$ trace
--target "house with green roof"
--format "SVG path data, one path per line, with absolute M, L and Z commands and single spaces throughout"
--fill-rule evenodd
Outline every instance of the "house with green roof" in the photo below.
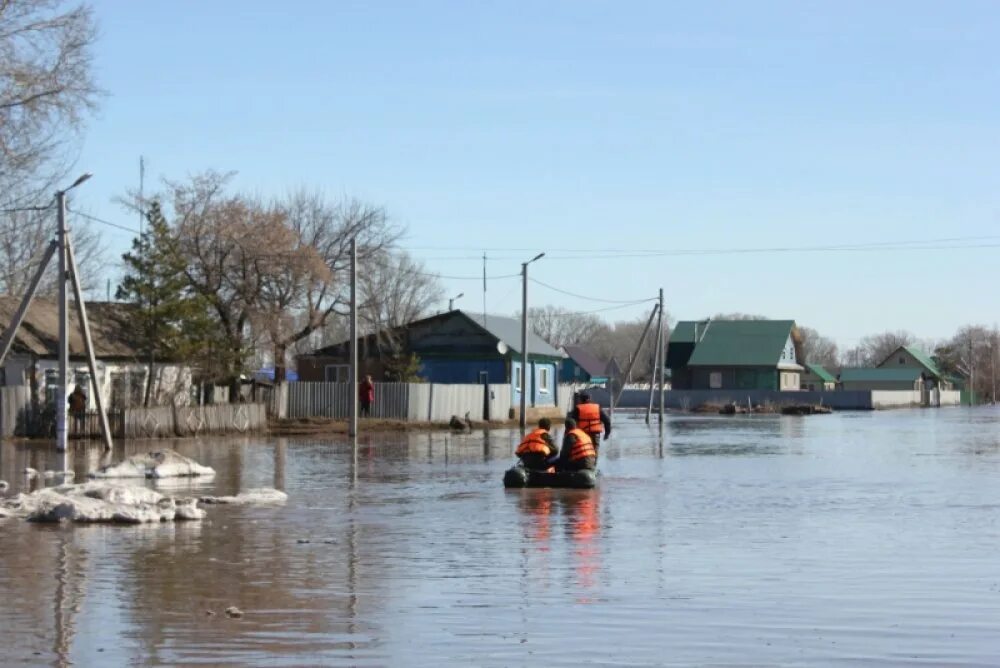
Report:
M 802 389 L 812 391 L 828 391 L 836 389 L 837 378 L 822 365 L 807 363 L 804 366 L 804 371 L 801 377 L 801 385 Z
M 700 321 L 684 321 L 677 323 L 668 341 L 666 365 L 670 369 L 673 389 L 692 389 L 747 390 L 751 389 L 796 391 L 800 389 L 800 375 L 804 369 L 797 362 L 791 334 L 796 325 L 792 320 L 709 320 Z
M 922 379 L 928 388 L 938 387 L 943 390 L 950 390 L 953 386 L 951 379 L 941 371 L 934 360 L 923 351 L 913 346 L 900 346 L 876 367 L 882 369 L 905 369 L 918 371 L 918 377 Z
M 867 391 L 916 391 L 921 389 L 921 369 L 909 367 L 868 367 L 852 368 L 848 367 L 841 369 L 838 375 L 838 388 L 844 390 Z

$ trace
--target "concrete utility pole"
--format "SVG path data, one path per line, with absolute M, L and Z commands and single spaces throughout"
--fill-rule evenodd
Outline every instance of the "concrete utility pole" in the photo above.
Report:
M 659 435 L 662 440 L 664 427 L 665 387 L 666 339 L 664 327 L 665 326 L 664 311 L 664 293 L 663 288 L 659 288 L 658 314 L 659 336 L 661 349 L 660 354 L 659 382 L 660 386 L 659 391 L 659 404 L 658 419 Z
M 353 437 L 357 435 L 358 429 L 358 361 L 357 338 L 357 254 L 356 239 L 352 239 L 350 245 L 350 302 L 351 306 L 349 342 L 349 435 Z M 355 440 L 354 448 L 358 447 Z
M 658 311 L 658 306 L 654 305 L 648 320 L 642 333 L 634 353 L 630 353 L 629 358 L 629 363 L 625 373 L 629 384 L 631 382 L 631 376 L 633 368 L 640 356 L 642 348 L 651 327 L 654 319 Z M 615 405 L 619 403 L 624 389 L 624 384 L 619 388 L 614 400 Z
M 650 422 L 654 401 L 656 382 L 659 374 L 660 360 L 662 349 L 662 320 L 658 321 L 657 332 L 655 340 L 654 362 L 650 377 L 650 384 L 647 411 L 645 419 L 647 426 Z M 662 319 L 662 313 L 657 309 L 658 316 Z
M 462 298 L 464 295 L 464 293 L 459 293 L 459 294 L 451 298 L 449 298 L 448 310 L 449 312 L 453 310 L 453 305 L 455 300 Z
M 543 251 L 527 262 L 522 263 L 522 301 L 521 346 L 521 376 L 519 425 L 523 432 L 526 428 L 527 422 L 526 416 L 527 402 L 527 395 L 529 390 L 528 373 L 528 265 L 542 258 L 545 254 Z
M 65 451 L 67 447 L 68 377 L 68 307 L 66 233 L 65 212 L 65 191 L 58 191 L 56 195 L 58 227 L 57 233 L 58 255 L 58 387 L 55 410 L 56 416 L 56 446 L 58 451 Z

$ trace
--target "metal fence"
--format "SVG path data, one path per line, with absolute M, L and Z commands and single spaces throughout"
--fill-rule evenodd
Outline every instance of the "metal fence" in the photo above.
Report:
M 292 418 L 321 417 L 347 419 L 349 412 L 349 402 L 351 394 L 351 386 L 347 383 L 323 383 L 297 382 L 288 384 L 287 403 L 287 417 Z M 375 389 L 375 398 L 370 410 L 370 417 L 388 419 L 407 420 L 410 397 L 410 383 L 377 383 Z

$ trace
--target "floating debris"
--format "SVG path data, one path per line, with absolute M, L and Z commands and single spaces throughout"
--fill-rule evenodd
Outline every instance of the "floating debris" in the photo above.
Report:
M 30 479 L 38 477 L 39 473 L 36 469 L 29 467 L 24 469 L 24 476 Z
M 6 481 L 0 480 L 0 493 L 5 493 L 9 490 L 9 485 Z
M 53 479 L 58 477 L 67 478 L 71 478 L 75 477 L 75 472 L 71 470 L 63 470 L 59 471 L 53 470 L 46 470 L 41 474 L 44 479 Z
M 242 610 L 235 606 L 231 606 L 227 608 L 226 607 L 225 612 L 226 616 L 232 618 L 241 618 L 245 615 Z
M 210 467 L 204 466 L 172 450 L 165 450 L 143 454 L 134 455 L 118 464 L 104 466 L 88 475 L 92 478 L 156 478 L 214 476 L 216 472 Z
M 211 504 L 254 505 L 261 505 L 282 504 L 286 502 L 288 497 L 286 493 L 270 488 L 254 488 L 233 496 L 203 496 L 199 498 L 200 503 Z

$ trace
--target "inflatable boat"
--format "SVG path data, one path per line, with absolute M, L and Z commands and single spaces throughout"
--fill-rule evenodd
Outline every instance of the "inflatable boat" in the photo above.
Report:
M 553 472 L 526 469 L 521 465 L 516 465 L 505 472 L 503 482 L 506 488 L 542 487 L 588 489 L 596 486 L 597 480 L 597 471 L 591 470 Z

